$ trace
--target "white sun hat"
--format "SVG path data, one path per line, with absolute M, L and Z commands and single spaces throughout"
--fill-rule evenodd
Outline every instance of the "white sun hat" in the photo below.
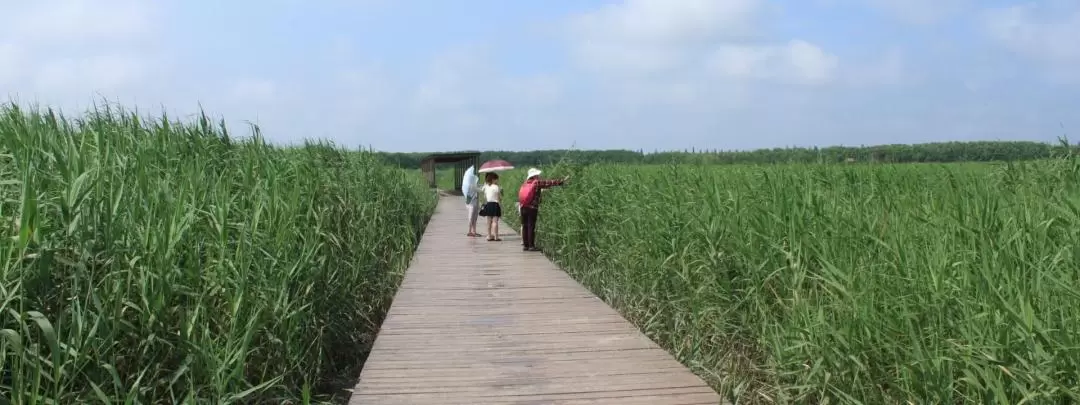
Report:
M 526 179 L 530 179 L 531 178 L 539 175 L 542 173 L 540 169 L 534 168 L 530 168 L 529 170 L 528 168 Z

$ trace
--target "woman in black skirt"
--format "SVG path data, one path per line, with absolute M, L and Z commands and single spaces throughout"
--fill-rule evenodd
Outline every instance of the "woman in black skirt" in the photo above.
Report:
M 488 241 L 502 241 L 499 237 L 499 223 L 501 216 L 501 207 L 500 203 L 502 191 L 498 184 L 498 175 L 494 173 L 485 173 L 485 184 L 483 188 L 485 199 L 485 203 L 480 210 L 479 215 L 488 218 Z

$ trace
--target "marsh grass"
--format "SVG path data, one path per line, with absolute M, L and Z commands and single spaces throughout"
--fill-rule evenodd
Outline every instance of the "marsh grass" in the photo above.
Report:
M 744 167 L 597 165 L 579 169 L 571 186 L 546 194 L 540 216 L 538 241 L 561 266 L 706 379 L 734 403 L 973 404 L 1065 404 L 1080 401 L 1080 213 L 1080 158 L 1067 154 L 1051 160 L 1007 165 L 793 165 Z M 504 183 L 509 195 L 516 195 L 517 181 Z
M 435 202 L 432 195 L 413 172 L 386 166 L 367 153 L 346 151 L 329 144 L 311 142 L 288 150 L 267 145 L 258 135 L 238 140 L 203 116 L 188 124 L 166 117 L 150 120 L 108 106 L 77 119 L 66 119 L 53 112 L 7 106 L 0 110 L 0 216 L 4 233 L 0 246 L 0 396 L 11 404 L 142 403 L 303 403 L 329 400 L 354 379 Z

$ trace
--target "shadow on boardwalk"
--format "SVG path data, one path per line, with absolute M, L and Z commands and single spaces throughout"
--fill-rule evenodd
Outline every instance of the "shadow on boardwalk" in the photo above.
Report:
M 464 236 L 467 227 L 462 198 L 443 195 L 428 226 L 355 387 L 350 404 L 688 404 L 719 404 L 718 394 L 614 311 L 539 253 L 522 251 L 518 235 L 508 226 L 502 225 L 503 241 L 495 242 Z

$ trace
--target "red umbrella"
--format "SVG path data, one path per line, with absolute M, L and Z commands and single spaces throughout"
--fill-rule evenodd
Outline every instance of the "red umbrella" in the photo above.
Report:
M 514 168 L 514 166 L 508 162 L 504 160 L 498 159 L 493 160 L 489 160 L 482 164 L 477 172 L 482 173 L 503 171 L 510 170 Z

